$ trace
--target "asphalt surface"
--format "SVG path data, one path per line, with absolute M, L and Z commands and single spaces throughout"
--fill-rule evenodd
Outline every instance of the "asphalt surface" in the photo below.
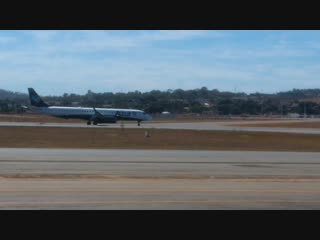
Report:
M 143 122 L 140 127 L 135 123 L 130 122 L 124 123 L 124 128 L 133 128 L 174 129 L 199 130 L 226 131 L 239 131 L 262 132 L 272 132 L 293 133 L 320 134 L 320 129 L 300 128 L 291 128 L 257 127 L 253 127 L 235 126 L 241 124 L 251 124 L 269 122 L 271 121 L 244 121 L 206 122 L 200 122 L 190 122 L 168 123 L 161 123 Z M 113 124 L 101 124 L 97 126 L 87 126 L 85 122 L 83 123 L 50 123 L 28 122 L 0 122 L 0 126 L 8 126 L 41 127 L 56 127 L 79 128 L 121 128 L 121 123 Z M 307 120 L 281 120 L 277 121 L 272 121 L 273 123 L 280 122 L 304 122 Z M 318 120 L 311 120 L 306 121 L 320 121 Z
M 0 209 L 320 209 L 320 153 L 260 152 L 230 151 L 166 151 L 144 150 L 100 150 L 22 149 L 0 149 Z

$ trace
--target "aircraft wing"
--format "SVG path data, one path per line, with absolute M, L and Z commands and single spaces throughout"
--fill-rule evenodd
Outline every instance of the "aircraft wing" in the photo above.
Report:
M 113 123 L 117 121 L 119 117 L 119 113 L 117 111 L 116 114 L 113 116 L 107 117 L 102 114 L 93 107 L 94 111 L 94 115 L 91 117 L 91 121 L 97 122 L 106 123 L 110 122 Z

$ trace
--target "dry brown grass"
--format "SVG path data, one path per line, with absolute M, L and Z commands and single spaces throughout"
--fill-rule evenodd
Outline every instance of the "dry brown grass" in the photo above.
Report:
M 81 123 L 79 122 L 85 123 L 85 121 L 77 119 L 67 119 L 57 118 L 45 115 L 37 114 L 0 114 L 0 122 L 36 122 L 47 123 L 45 122 L 52 123 Z
M 263 123 L 245 124 L 238 125 L 236 126 L 247 127 L 266 127 L 285 128 L 312 128 L 319 129 L 320 127 L 320 121 L 318 122 L 291 122 L 275 123 L 269 122 L 271 123 Z
M 151 138 L 144 138 L 145 129 L 124 129 L 124 132 L 119 129 L 93 128 L 62 128 L 40 127 L 0 127 L 0 147 L 43 148 L 79 148 L 102 149 L 173 149 L 196 150 L 243 150 L 266 151 L 297 151 L 320 152 L 320 135 L 297 134 L 281 133 L 236 132 L 216 131 L 176 130 L 166 130 L 150 129 Z
M 53 117 L 47 115 L 37 114 L 23 113 L 25 114 L 0 114 L 0 122 L 30 122 L 53 123 L 85 123 L 86 121 L 79 119 L 65 119 Z M 263 121 L 268 120 L 272 121 L 278 119 L 272 118 L 274 119 L 266 118 L 229 118 L 225 117 L 225 118 L 221 117 L 217 118 L 211 117 L 188 117 L 178 115 L 177 117 L 173 118 L 156 118 L 149 123 L 164 123 L 169 122 L 167 123 L 178 122 L 209 122 L 213 121 L 217 122 L 221 121 L 225 122 L 242 121 Z

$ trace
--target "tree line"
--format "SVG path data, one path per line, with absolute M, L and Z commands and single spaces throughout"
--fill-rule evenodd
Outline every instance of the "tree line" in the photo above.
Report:
M 66 93 L 61 96 L 42 96 L 47 103 L 58 106 L 108 107 L 113 108 L 125 108 L 140 109 L 152 114 L 160 113 L 165 111 L 176 114 L 191 113 L 221 115 L 268 115 L 272 114 L 277 115 L 281 114 L 285 115 L 289 113 L 308 114 L 316 115 L 320 113 L 320 89 L 294 89 L 290 91 L 282 92 L 272 94 L 258 93 L 224 92 L 216 89 L 210 90 L 205 87 L 191 90 L 184 90 L 180 89 L 163 91 L 155 90 L 147 92 L 142 92 L 138 91 L 123 93 L 114 93 L 110 92 L 96 93 L 89 90 L 86 94 L 81 95 L 72 93 L 70 94 Z M 22 93 L 0 90 L 0 113 L 19 113 L 24 111 L 23 105 L 30 105 L 28 95 Z

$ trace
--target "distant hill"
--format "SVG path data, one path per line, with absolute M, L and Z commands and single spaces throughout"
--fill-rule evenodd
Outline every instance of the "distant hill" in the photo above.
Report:
M 277 96 L 282 97 L 290 98 L 294 99 L 311 98 L 319 98 L 320 96 L 320 89 L 292 89 L 294 90 L 284 92 L 280 92 L 276 94 Z
M 141 92 L 137 91 L 124 93 L 118 93 L 106 92 L 96 93 L 89 90 L 86 94 L 81 95 L 72 93 L 66 93 L 61 96 L 43 96 L 44 101 L 52 105 L 61 106 L 105 107 L 142 109 L 148 113 L 158 114 L 156 113 L 167 112 L 178 114 L 182 113 L 187 114 L 192 113 L 218 115 L 240 115 L 244 114 L 255 115 L 284 115 L 289 113 L 293 113 L 315 115 L 320 115 L 320 89 L 294 89 L 289 91 L 270 94 L 259 93 L 224 92 L 216 89 L 210 90 L 205 87 L 189 90 L 184 90 L 180 89 L 163 91 L 155 90 L 147 92 Z M 17 112 L 21 106 L 30 104 L 28 95 L 23 93 L 9 91 L 0 89 L 0 112 L 5 113 Z
M 29 95 L 21 93 L 17 92 L 13 92 L 1 89 L 0 90 L 0 100 L 15 100 L 20 99 L 18 100 L 27 99 Z

